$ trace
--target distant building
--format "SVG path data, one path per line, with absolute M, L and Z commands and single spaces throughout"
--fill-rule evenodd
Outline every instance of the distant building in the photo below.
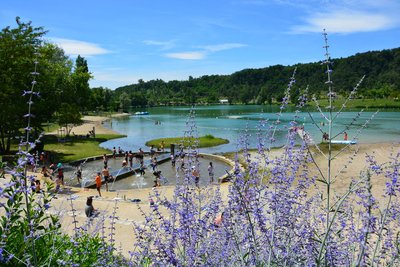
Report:
M 219 102 L 221 104 L 229 104 L 229 103 L 228 99 L 220 99 Z

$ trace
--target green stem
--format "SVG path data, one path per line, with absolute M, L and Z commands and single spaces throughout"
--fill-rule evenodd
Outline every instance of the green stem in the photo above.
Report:
M 384 213 L 381 218 L 381 223 L 380 221 L 381 226 L 379 232 L 378 237 L 371 262 L 371 265 L 374 266 L 378 266 L 378 265 L 374 263 L 375 259 L 382 236 L 383 231 L 384 227 L 384 223 L 386 220 L 387 215 L 389 208 L 391 204 L 392 194 L 391 195 L 390 193 L 388 202 L 386 208 L 386 209 Z

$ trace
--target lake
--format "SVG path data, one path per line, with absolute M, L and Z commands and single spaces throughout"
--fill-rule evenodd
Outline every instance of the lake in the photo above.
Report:
M 195 119 L 194 119 L 199 136 L 210 134 L 216 137 L 228 139 L 231 143 L 211 148 L 204 148 L 199 151 L 206 153 L 215 153 L 237 151 L 240 136 L 244 134 L 250 136 L 249 145 L 252 149 L 257 147 L 257 134 L 261 132 L 264 137 L 270 132 L 278 117 L 279 106 L 259 105 L 214 105 L 212 106 L 195 106 Z M 144 148 L 146 141 L 157 138 L 184 136 L 185 129 L 191 107 L 157 107 L 134 111 L 148 111 L 149 115 L 138 116 L 134 115 L 128 117 L 115 119 L 103 125 L 128 136 L 125 138 L 110 140 L 101 144 L 102 147 L 110 149 L 120 146 L 125 150 L 137 151 L 140 147 Z M 358 142 L 363 143 L 396 142 L 400 141 L 400 112 L 380 112 L 371 121 L 366 128 L 361 129 L 363 124 L 373 115 L 375 111 L 364 112 L 353 124 L 351 128 L 347 130 L 349 140 L 357 136 Z M 274 135 L 276 140 L 272 146 L 278 147 L 284 145 L 287 131 L 291 123 L 295 118 L 299 125 L 304 125 L 306 131 L 310 133 L 316 142 L 320 142 L 322 134 L 314 124 L 308 112 L 301 112 L 296 115 L 295 111 L 289 108 L 283 112 Z M 333 129 L 334 134 L 340 133 L 344 128 L 348 124 L 357 116 L 357 112 L 342 112 L 334 122 Z M 322 127 L 323 117 L 317 112 L 309 112 L 315 121 L 324 131 L 328 131 L 327 123 Z M 261 120 L 268 121 L 266 126 L 260 127 Z M 338 135 L 335 139 L 342 140 L 344 136 Z

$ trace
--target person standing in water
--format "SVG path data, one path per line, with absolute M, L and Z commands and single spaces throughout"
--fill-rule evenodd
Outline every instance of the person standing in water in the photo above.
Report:
M 115 147 L 113 147 L 113 156 L 114 160 L 116 157 L 117 151 Z
M 164 140 L 162 140 L 160 146 L 161 151 L 164 152 L 165 148 L 165 145 Z
M 107 193 L 108 191 L 108 184 L 110 176 L 110 174 L 108 168 L 107 169 L 106 165 L 102 171 L 102 174 L 105 182 L 106 188 Z
M 79 184 L 80 182 L 81 184 L 82 174 L 81 166 L 79 166 L 77 167 L 76 176 Z
M 108 164 L 108 158 L 106 154 L 103 155 L 103 160 L 104 168 L 107 168 Z
M 210 183 L 213 183 L 214 181 L 214 168 L 212 162 L 210 162 L 208 166 L 208 174 L 209 172 Z

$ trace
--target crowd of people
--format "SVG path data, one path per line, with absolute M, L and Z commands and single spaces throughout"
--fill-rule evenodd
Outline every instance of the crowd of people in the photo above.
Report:
M 99 196 L 102 197 L 102 187 L 105 186 L 105 190 L 109 192 L 109 182 L 115 180 L 109 169 L 109 160 L 112 159 L 122 158 L 121 169 L 125 168 L 133 172 L 135 167 L 138 176 L 144 177 L 146 170 L 150 170 L 154 177 L 154 183 L 153 187 L 159 187 L 168 183 L 168 180 L 164 177 L 159 169 L 159 163 L 158 159 L 159 153 L 165 151 L 165 144 L 163 140 L 157 149 L 153 146 L 150 147 L 149 152 L 150 160 L 145 164 L 145 152 L 140 148 L 137 152 L 125 151 L 120 147 L 114 147 L 112 151 L 112 155 L 103 154 L 102 159 L 103 167 L 100 171 L 96 171 L 94 177 L 94 182 Z M 38 160 L 41 165 L 41 173 L 45 180 L 50 179 L 55 185 L 54 193 L 58 193 L 64 185 L 64 165 L 60 162 L 56 163 L 48 161 L 45 152 L 39 154 Z M 189 171 L 196 186 L 199 186 L 200 178 L 200 174 L 198 166 L 186 166 L 190 163 L 184 159 L 186 155 L 182 148 L 178 153 L 170 155 L 171 165 L 178 171 Z M 93 204 L 93 196 L 87 198 L 85 209 L 85 214 L 89 217 L 96 213 Z M 83 164 L 79 164 L 74 173 L 78 183 L 81 184 L 83 180 L 82 168 Z M 211 161 L 207 168 L 210 183 L 214 183 L 214 167 Z M 32 188 L 38 193 L 42 192 L 41 183 L 40 179 L 37 179 L 32 182 Z
M 56 193 L 60 191 L 61 186 L 64 186 L 64 169 L 62 163 L 54 164 L 56 163 L 50 163 L 49 167 L 46 166 L 45 161 L 43 165 L 42 165 L 40 173 L 42 174 L 45 179 L 45 180 L 49 179 L 55 183 L 55 191 Z M 40 192 L 41 190 L 40 180 L 36 179 L 38 180 L 35 180 L 35 184 L 36 192 Z

